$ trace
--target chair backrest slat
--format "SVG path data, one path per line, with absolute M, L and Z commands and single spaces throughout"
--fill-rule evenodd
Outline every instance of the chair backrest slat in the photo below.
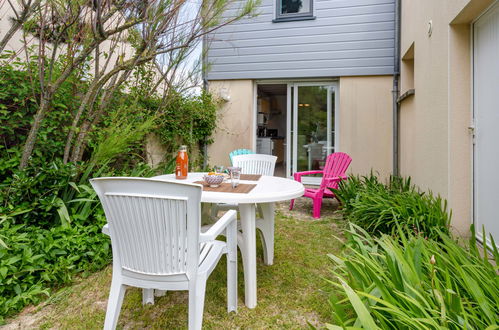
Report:
M 323 180 L 334 177 L 339 177 L 345 175 L 348 168 L 352 160 L 348 154 L 341 152 L 336 152 L 331 154 L 327 157 L 326 162 L 324 169 L 323 179 L 321 183 L 321 189 L 326 188 L 338 189 L 338 182 L 334 182 L 327 186 L 327 180 Z
M 197 269 L 199 254 L 200 202 L 201 188 L 196 185 L 171 183 L 152 179 L 134 178 L 101 178 L 90 180 L 103 205 L 109 225 L 110 233 L 113 249 L 113 257 L 119 261 L 119 265 L 124 269 L 141 274 L 158 275 L 189 274 Z
M 244 155 L 233 156 L 233 166 L 240 167 L 242 174 L 257 174 L 269 176 L 273 176 L 274 174 L 275 165 L 277 158 L 276 156 L 261 154 L 248 154 Z

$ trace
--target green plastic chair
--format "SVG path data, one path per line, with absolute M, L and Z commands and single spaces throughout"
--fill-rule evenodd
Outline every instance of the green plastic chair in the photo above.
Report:
M 246 149 L 237 149 L 233 151 L 229 154 L 230 161 L 232 165 L 233 163 L 233 156 L 243 155 L 248 154 L 255 154 L 252 150 Z

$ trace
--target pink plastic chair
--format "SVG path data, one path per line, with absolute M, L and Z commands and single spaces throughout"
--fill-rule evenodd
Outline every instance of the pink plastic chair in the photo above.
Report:
M 304 197 L 312 198 L 313 202 L 313 218 L 320 218 L 320 214 L 323 197 L 330 198 L 336 197 L 331 189 L 337 189 L 340 181 L 347 180 L 346 171 L 352 160 L 348 154 L 340 152 L 336 153 L 333 153 L 328 156 L 323 170 L 317 170 L 300 172 L 294 173 L 294 179 L 299 182 L 301 182 L 301 177 L 305 175 L 319 174 L 323 174 L 322 180 L 319 189 L 305 189 Z M 290 210 L 292 210 L 294 205 L 294 200 L 291 200 L 290 206 Z

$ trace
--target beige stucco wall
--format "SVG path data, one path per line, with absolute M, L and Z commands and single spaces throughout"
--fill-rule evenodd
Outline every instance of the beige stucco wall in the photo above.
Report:
M 340 111 L 338 118 L 340 126 L 339 133 L 339 150 L 350 154 L 353 160 L 350 169 L 350 173 L 359 174 L 367 174 L 372 170 L 378 172 L 382 177 L 386 177 L 392 172 L 392 96 L 391 92 L 393 80 L 392 76 L 364 76 L 362 77 L 341 77 L 339 89 L 340 93 L 339 104 Z
M 254 89 L 252 80 L 228 80 L 224 81 L 209 81 L 209 90 L 215 97 L 228 96 L 229 100 L 224 102 L 222 99 L 219 109 L 217 127 L 212 137 L 215 142 L 208 147 L 208 164 L 229 166 L 230 162 L 228 156 L 231 151 L 241 148 L 254 149 L 254 132 L 255 128 L 254 123 L 255 119 L 254 108 Z
M 415 183 L 424 189 L 428 189 L 448 199 L 449 205 L 453 212 L 453 229 L 460 234 L 467 236 L 472 219 L 472 137 L 468 129 L 472 120 L 471 105 L 471 22 L 493 2 L 493 0 L 422 0 L 418 1 L 402 0 L 402 17 L 401 50 L 402 56 L 414 50 L 414 66 L 413 83 L 415 94 L 402 102 L 400 112 L 400 169 L 402 175 L 410 175 Z M 407 79 L 412 73 L 405 72 L 402 65 L 402 94 L 410 84 Z M 432 27 L 431 37 L 428 32 L 430 20 Z
M 354 158 L 349 172 L 357 174 L 367 174 L 372 170 L 376 171 L 385 177 L 391 173 L 392 167 L 392 136 L 391 132 L 392 122 L 392 111 L 391 96 L 392 76 L 367 76 L 365 77 L 342 77 L 339 81 L 339 111 L 338 118 L 340 126 L 339 131 L 339 150 L 350 154 Z M 210 81 L 209 90 L 216 96 L 227 94 L 231 99 L 220 106 L 219 115 L 220 119 L 215 133 L 212 137 L 215 142 L 208 147 L 209 165 L 219 164 L 227 166 L 229 162 L 228 154 L 234 149 L 243 148 L 254 149 L 254 111 L 253 107 L 254 97 L 253 80 L 227 80 L 225 81 Z

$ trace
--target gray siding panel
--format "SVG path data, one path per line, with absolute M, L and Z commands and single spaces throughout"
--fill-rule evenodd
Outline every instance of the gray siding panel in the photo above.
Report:
M 315 0 L 315 20 L 273 23 L 274 13 L 274 0 L 263 0 L 259 10 L 260 16 L 243 20 L 222 28 L 209 36 L 209 49 L 208 53 L 209 71 L 207 76 L 208 80 L 233 79 L 259 79 L 328 77 L 358 75 L 380 75 L 393 73 L 394 35 L 394 0 Z M 226 15 L 234 15 L 235 10 L 229 10 Z
M 329 52 L 306 52 L 308 51 L 279 54 L 251 55 L 246 56 L 246 59 L 252 63 L 264 63 L 288 61 L 319 61 L 325 58 L 332 60 L 344 60 L 366 58 L 377 58 L 382 57 L 387 58 L 391 58 L 393 54 L 393 48 L 380 48 L 378 49 L 372 49 L 352 50 Z M 240 63 L 238 58 L 234 56 L 223 56 L 217 58 L 216 65 L 236 64 Z

